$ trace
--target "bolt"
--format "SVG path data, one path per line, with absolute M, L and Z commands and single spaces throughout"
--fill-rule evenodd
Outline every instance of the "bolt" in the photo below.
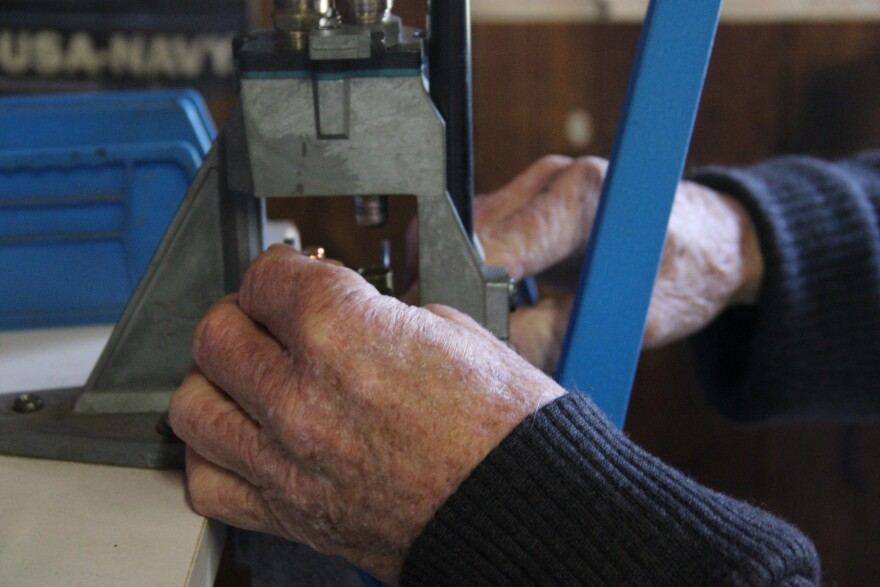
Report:
M 309 31 L 318 26 L 321 15 L 312 0 L 274 0 L 273 23 L 278 34 L 278 40 L 280 47 L 287 50 L 302 51 L 307 48 Z
M 31 414 L 39 411 L 44 408 L 44 402 L 37 394 L 21 394 L 15 398 L 12 407 L 13 411 L 20 414 Z
M 393 7 L 393 0 L 343 0 L 337 2 L 337 8 L 345 24 L 358 25 L 372 25 L 380 22 L 390 14 L 390 11 Z

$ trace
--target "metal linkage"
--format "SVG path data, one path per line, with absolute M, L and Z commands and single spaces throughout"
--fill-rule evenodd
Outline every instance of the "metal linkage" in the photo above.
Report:
M 582 273 L 557 378 L 567 389 L 590 394 L 616 425 L 622 428 L 644 333 L 645 320 L 665 240 L 666 231 L 676 189 L 682 173 L 720 14 L 721 0 L 652 0 L 648 11 L 624 109 Z

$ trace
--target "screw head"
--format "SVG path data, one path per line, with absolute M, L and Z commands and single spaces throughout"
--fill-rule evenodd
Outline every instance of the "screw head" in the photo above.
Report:
M 20 394 L 15 399 L 12 406 L 13 411 L 20 414 L 31 414 L 39 411 L 44 408 L 44 402 L 38 395 L 29 393 L 27 394 Z

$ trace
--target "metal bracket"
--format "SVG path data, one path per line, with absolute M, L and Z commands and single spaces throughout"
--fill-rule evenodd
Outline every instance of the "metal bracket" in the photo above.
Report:
M 13 411 L 11 398 L 0 406 L 0 453 L 23 456 L 152 468 L 175 468 L 183 465 L 183 445 L 163 426 L 162 413 L 167 410 L 168 400 L 193 363 L 189 347 L 194 326 L 215 300 L 238 288 L 246 267 L 261 249 L 262 201 L 228 189 L 228 174 L 237 172 L 245 144 L 240 110 L 235 110 L 206 158 L 84 388 L 69 390 L 39 392 L 44 408 L 25 414 Z

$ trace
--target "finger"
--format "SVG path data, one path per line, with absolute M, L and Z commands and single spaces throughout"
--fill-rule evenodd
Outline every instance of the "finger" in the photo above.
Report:
M 573 300 L 572 295 L 559 298 L 546 298 L 534 306 L 518 309 L 511 317 L 511 343 L 515 350 L 532 364 L 547 373 L 554 373 L 558 364 L 569 321 Z
M 519 279 L 539 273 L 584 248 L 594 219 L 607 164 L 604 160 L 593 158 L 580 158 L 555 177 L 552 182 L 527 205 L 522 207 L 499 222 L 484 227 L 479 233 L 486 255 L 488 263 L 505 267 L 512 278 Z
M 207 378 L 231 396 L 244 411 L 258 421 L 266 424 L 270 413 L 290 387 L 289 383 L 291 370 L 296 363 L 296 354 L 287 352 L 284 346 L 247 316 L 233 300 L 227 300 L 213 306 L 197 326 L 193 341 L 193 355 L 198 366 Z
M 272 517 L 267 505 L 256 487 L 234 473 L 213 463 L 188 446 L 186 456 L 187 495 L 190 505 L 197 514 L 243 529 L 270 533 L 273 529 L 270 521 Z
M 240 307 L 249 317 L 263 325 L 287 348 L 295 349 L 305 346 L 315 348 L 330 339 L 333 334 L 346 331 L 348 327 L 343 327 L 344 314 L 364 300 L 380 297 L 378 292 L 352 270 L 310 259 L 285 246 L 274 246 L 255 260 L 245 275 L 239 298 Z
M 499 221 L 522 206 L 543 189 L 556 175 L 573 162 L 571 158 L 562 156 L 552 155 L 539 159 L 505 186 L 490 194 L 475 199 L 474 214 L 475 224 L 479 227 Z
M 169 420 L 173 430 L 186 444 L 215 463 L 254 484 L 260 484 L 283 458 L 277 446 L 262 433 L 258 424 L 251 418 L 228 396 L 218 389 L 199 370 L 193 370 L 172 397 L 169 412 Z

